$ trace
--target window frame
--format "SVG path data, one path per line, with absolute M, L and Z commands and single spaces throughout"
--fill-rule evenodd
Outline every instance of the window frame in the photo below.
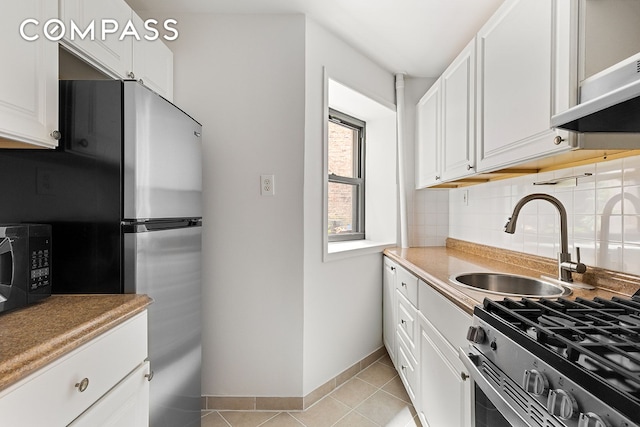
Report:
M 347 233 L 333 234 L 329 234 L 327 229 L 324 230 L 328 238 L 328 242 L 334 242 L 358 240 L 365 240 L 365 171 L 366 159 L 365 155 L 366 147 L 366 122 L 362 120 L 346 114 L 329 107 L 328 120 L 353 130 L 357 132 L 357 138 L 356 145 L 357 153 L 354 153 L 354 170 L 356 177 L 346 177 L 327 172 L 327 185 L 334 183 L 350 185 L 355 187 L 357 194 L 352 214 L 356 224 L 352 224 L 352 231 Z M 329 222 L 329 193 L 327 190 L 327 225 Z M 328 142 L 327 149 L 327 156 L 328 153 L 330 142 Z

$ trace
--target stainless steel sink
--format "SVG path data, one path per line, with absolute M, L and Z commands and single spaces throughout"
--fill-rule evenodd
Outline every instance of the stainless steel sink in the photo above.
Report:
M 565 287 L 530 277 L 500 273 L 475 272 L 450 276 L 450 280 L 455 284 L 464 287 L 474 289 L 479 291 L 502 295 L 533 297 L 559 297 L 571 294 L 571 290 Z

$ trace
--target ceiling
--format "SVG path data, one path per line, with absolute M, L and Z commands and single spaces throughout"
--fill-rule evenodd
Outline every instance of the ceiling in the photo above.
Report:
M 303 13 L 391 72 L 406 74 L 413 77 L 437 77 L 473 37 L 478 30 L 504 0 L 126 0 L 132 8 L 148 16 L 155 11 L 189 13 L 264 13 L 268 14 L 285 13 Z

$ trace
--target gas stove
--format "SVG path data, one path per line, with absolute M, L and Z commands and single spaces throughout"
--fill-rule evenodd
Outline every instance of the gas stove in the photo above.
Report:
M 474 320 L 467 337 L 470 342 L 469 349 L 461 349 L 461 357 L 477 384 L 512 425 L 584 427 L 640 427 L 640 296 L 629 298 L 600 299 L 532 299 L 493 301 L 488 299 L 474 309 Z

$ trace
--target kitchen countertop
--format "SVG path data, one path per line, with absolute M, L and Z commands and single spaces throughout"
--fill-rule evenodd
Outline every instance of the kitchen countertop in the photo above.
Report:
M 0 315 L 0 390 L 5 388 L 65 354 L 71 351 L 145 309 L 153 301 L 147 295 L 125 294 L 116 295 L 54 295 L 36 304 Z
M 449 281 L 450 275 L 473 272 L 497 272 L 514 274 L 538 278 L 542 275 L 557 277 L 557 264 L 554 260 L 456 240 L 448 238 L 446 247 L 388 248 L 383 253 L 420 278 L 469 314 L 472 314 L 475 306 L 482 303 L 485 297 L 496 300 L 503 300 L 505 296 L 470 289 L 455 285 Z M 585 275 L 574 274 L 576 281 L 596 286 L 594 290 L 572 288 L 572 294 L 564 298 L 573 299 L 579 297 L 590 299 L 597 297 L 608 299 L 614 296 L 630 296 L 640 288 L 640 277 L 589 267 Z M 521 297 L 509 297 L 517 300 Z

